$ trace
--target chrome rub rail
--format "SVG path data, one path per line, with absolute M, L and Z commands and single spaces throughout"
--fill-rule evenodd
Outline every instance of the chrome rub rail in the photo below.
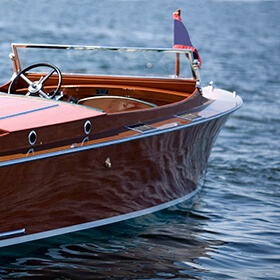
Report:
M 25 234 L 25 228 L 17 230 L 1 233 L 0 234 L 0 239 L 3 238 L 11 237 L 23 234 Z

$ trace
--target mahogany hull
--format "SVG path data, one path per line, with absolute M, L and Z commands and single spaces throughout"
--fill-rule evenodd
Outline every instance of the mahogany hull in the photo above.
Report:
M 67 232 L 67 228 L 75 226 L 75 230 L 79 230 L 79 225 L 110 218 L 110 222 L 115 222 L 114 218 L 131 213 L 153 208 L 189 195 L 195 192 L 206 166 L 211 149 L 218 134 L 229 116 L 228 113 L 217 118 L 175 130 L 168 130 L 161 134 L 146 133 L 143 137 L 121 142 L 116 142 L 103 146 L 90 146 L 76 152 L 60 154 L 2 167 L 0 169 L 1 186 L 0 191 L 0 226 L 1 232 L 6 232 L 25 229 L 25 233 L 22 237 L 31 236 L 30 240 L 38 239 L 43 237 L 31 237 L 44 232 L 51 232 L 46 237 Z M 7 239 L 0 240 L 0 247 L 24 241 L 16 241 L 17 237 L 10 244 Z M 110 159 L 111 167 L 104 165 L 106 158 Z M 94 223 L 87 226 L 93 227 Z M 84 229 L 82 225 L 80 229 Z

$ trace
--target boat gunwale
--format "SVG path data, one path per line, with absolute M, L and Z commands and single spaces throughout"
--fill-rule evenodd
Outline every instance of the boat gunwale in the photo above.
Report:
M 137 140 L 158 135 L 175 131 L 187 128 L 193 126 L 211 121 L 222 117 L 226 115 L 230 115 L 241 107 L 243 103 L 242 99 L 238 96 L 235 97 L 239 99 L 239 103 L 236 102 L 236 106 L 230 109 L 206 118 L 200 118 L 197 120 L 191 121 L 188 123 L 177 126 L 169 127 L 164 129 L 160 129 L 156 128 L 151 131 L 115 140 L 111 140 L 104 142 L 77 147 L 78 146 L 74 146 L 68 149 L 36 155 L 22 158 L 16 159 L 0 162 L 0 168 L 3 167 L 39 160 L 54 157 L 75 153 L 108 146 L 113 145 L 119 144 L 135 140 Z M 193 110 L 188 110 L 185 112 L 190 112 Z M 176 117 L 178 115 L 173 115 Z

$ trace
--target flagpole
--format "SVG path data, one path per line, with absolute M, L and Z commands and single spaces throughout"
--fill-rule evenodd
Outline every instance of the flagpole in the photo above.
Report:
M 180 54 L 178 53 L 176 53 L 175 68 L 175 75 L 178 76 L 179 76 L 180 72 Z
M 175 75 L 178 76 L 179 76 L 180 72 L 180 54 L 178 53 L 176 53 L 175 68 Z M 177 9 L 177 14 L 180 18 L 181 12 L 181 10 L 179 9 Z

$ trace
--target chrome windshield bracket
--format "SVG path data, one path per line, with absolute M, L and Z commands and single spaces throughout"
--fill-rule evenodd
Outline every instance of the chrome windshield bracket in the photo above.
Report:
M 196 59 L 194 59 L 192 63 L 192 69 L 193 75 L 196 81 L 196 89 L 197 87 L 199 91 L 202 92 L 201 86 L 201 82 L 199 70 L 199 61 Z
M 14 53 L 10 53 L 10 54 L 9 56 L 12 61 L 13 65 L 13 69 L 14 71 L 12 77 L 12 79 L 15 77 L 18 72 L 17 65 L 17 63 Z

